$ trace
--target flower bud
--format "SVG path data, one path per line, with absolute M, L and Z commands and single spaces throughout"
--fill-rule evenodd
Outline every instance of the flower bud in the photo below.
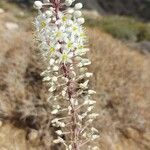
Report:
M 44 13 L 49 17 L 53 16 L 52 15 L 52 12 L 48 10 Z
M 60 111 L 57 109 L 54 110 L 50 113 L 53 114 L 53 115 L 58 113 Z
M 78 18 L 77 21 L 79 24 L 84 24 L 85 20 L 84 18 Z
M 42 8 L 43 4 L 41 1 L 35 1 L 34 3 L 34 7 L 35 9 L 39 9 L 40 10 Z
M 50 59 L 49 64 L 52 65 L 54 64 L 55 60 L 54 59 Z
M 52 142 L 56 144 L 60 143 L 64 143 L 65 141 L 60 137 L 57 137 L 59 138 L 55 140 Z
M 61 136 L 63 133 L 61 130 L 57 130 L 56 133 L 56 134 Z
M 78 3 L 75 5 L 75 9 L 78 9 L 76 10 L 82 9 L 83 5 L 82 3 Z
M 86 74 L 85 72 L 85 76 L 89 78 L 89 77 L 93 76 L 93 73 L 91 73 L 87 72 Z
M 75 17 L 81 17 L 82 14 L 81 11 L 75 11 L 74 14 Z
M 58 66 L 54 66 L 53 69 L 53 71 L 58 71 L 59 69 L 59 67 Z
M 56 82 L 57 81 L 57 77 L 55 75 L 53 78 L 52 76 L 52 81 Z
M 74 11 L 74 9 L 70 8 L 69 8 L 67 12 L 70 14 L 72 14 Z
M 50 87 L 48 91 L 53 92 L 57 89 L 55 87 L 51 87 L 51 89 Z

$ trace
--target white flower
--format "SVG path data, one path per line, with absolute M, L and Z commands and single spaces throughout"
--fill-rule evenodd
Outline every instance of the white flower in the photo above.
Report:
M 52 35 L 53 39 L 55 39 L 57 41 L 63 41 L 66 37 L 66 33 L 64 32 L 65 30 L 65 26 L 61 26 L 59 29 L 58 27 L 54 29 L 54 34 Z
M 35 1 L 34 4 L 34 8 L 37 9 L 41 9 L 43 5 L 44 4 L 40 1 Z
M 50 45 L 49 51 L 51 55 L 54 55 L 56 51 L 60 49 L 61 47 L 61 45 L 59 43 L 55 44 L 54 43 Z
M 76 49 L 77 45 L 73 36 L 72 37 L 71 36 L 69 40 L 69 38 L 65 39 L 65 44 L 63 45 L 64 49 L 67 49 L 68 51 L 72 50 L 72 51 Z
M 81 9 L 82 9 L 83 5 L 82 3 L 78 3 L 76 4 L 75 5 L 75 9 L 78 9 L 76 10 Z
M 57 53 L 58 58 L 59 56 L 59 61 L 65 63 L 72 63 L 72 61 L 73 53 L 69 51 L 64 51 L 63 53 L 59 53 L 61 52 Z
M 79 27 L 80 26 L 76 23 L 75 23 L 69 28 L 68 29 L 68 30 L 70 33 L 71 31 L 73 36 L 71 37 L 75 36 L 74 35 L 80 34 Z M 77 42 L 77 41 L 76 40 L 76 42 Z

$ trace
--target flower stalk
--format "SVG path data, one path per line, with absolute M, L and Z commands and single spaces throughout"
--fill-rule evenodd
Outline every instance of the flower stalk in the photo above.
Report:
M 92 73 L 87 72 L 87 66 L 92 63 L 85 57 L 86 52 L 90 50 L 87 47 L 87 41 L 82 24 L 84 23 L 84 19 L 80 10 L 82 8 L 82 4 L 80 3 L 75 4 L 74 8 L 70 7 L 75 0 L 65 0 L 65 2 L 61 2 L 61 0 L 46 0 L 45 4 L 40 1 L 35 1 L 34 6 L 39 12 L 38 16 L 35 18 L 36 36 L 38 43 L 40 51 L 44 61 L 46 62 L 47 68 L 41 75 L 44 76 L 43 80 L 48 82 L 50 95 L 48 100 L 52 105 L 52 111 L 51 113 L 54 117 L 52 121 L 51 120 L 52 126 L 59 128 L 56 132 L 58 138 L 54 140 L 54 143 L 61 143 L 65 146 L 66 150 L 81 150 L 81 148 L 91 141 L 99 137 L 96 129 L 92 127 L 92 123 L 98 115 L 92 112 L 96 102 L 92 99 L 92 95 L 96 92 L 88 88 L 89 79 L 86 78 L 92 77 Z M 65 139 L 64 139 L 62 135 L 65 135 Z

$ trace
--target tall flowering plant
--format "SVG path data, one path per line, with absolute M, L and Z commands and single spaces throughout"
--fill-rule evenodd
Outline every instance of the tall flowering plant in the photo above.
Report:
M 52 109 L 51 113 L 53 116 L 51 123 L 55 128 L 57 137 L 54 141 L 54 143 L 61 143 L 65 146 L 66 150 L 81 150 L 85 145 L 99 137 L 98 132 L 92 125 L 93 120 L 99 115 L 93 112 L 94 106 L 96 102 L 92 99 L 92 95 L 95 94 L 95 90 L 90 90 L 88 86 L 89 80 L 93 73 L 88 72 L 87 67 L 91 62 L 85 56 L 86 52 L 90 50 L 87 47 L 87 41 L 82 24 L 84 23 L 84 18 L 81 17 L 82 15 L 81 11 L 82 7 L 82 3 L 78 3 L 71 7 L 72 3 L 76 0 L 66 0 L 62 2 L 59 0 L 44 0 L 44 2 L 39 1 L 35 1 L 34 6 L 38 11 L 38 15 L 35 19 L 36 37 L 41 54 L 47 65 L 47 69 L 42 73 L 43 80 L 48 82 L 50 95 L 47 102 L 51 103 Z M 88 146 L 90 150 L 98 148 L 94 147 Z

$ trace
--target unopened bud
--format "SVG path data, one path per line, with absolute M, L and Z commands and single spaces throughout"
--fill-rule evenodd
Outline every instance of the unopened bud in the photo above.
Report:
M 34 3 L 34 7 L 35 9 L 39 9 L 40 10 L 42 8 L 43 4 L 41 1 L 35 1 Z
M 82 9 L 83 5 L 82 3 L 78 3 L 75 5 L 75 9 L 78 9 L 76 10 L 81 9 Z

